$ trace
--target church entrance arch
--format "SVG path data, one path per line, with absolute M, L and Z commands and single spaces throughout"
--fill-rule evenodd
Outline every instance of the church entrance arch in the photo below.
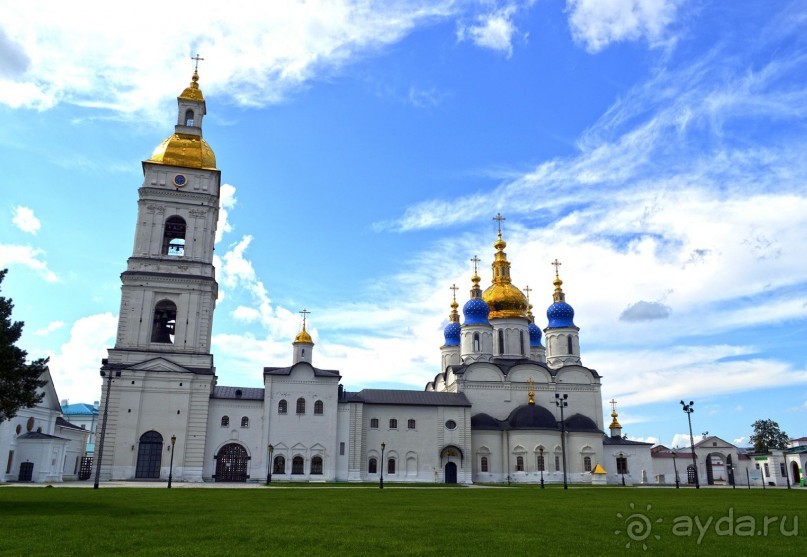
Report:
M 793 461 L 791 464 L 792 476 L 792 483 L 796 485 L 800 483 L 801 477 L 800 479 L 800 474 L 799 467 L 797 462 Z
M 162 435 L 157 432 L 152 430 L 145 433 L 140 437 L 138 449 L 138 454 L 135 477 L 139 479 L 158 479 L 160 475 L 161 462 L 162 458 L 163 439 Z
M 245 448 L 241 445 L 237 443 L 230 443 L 222 447 L 217 454 L 216 473 L 214 477 L 216 482 L 246 482 L 249 476 L 247 475 L 249 457 Z
M 715 483 L 722 484 L 726 483 L 726 470 L 725 461 L 723 455 L 719 453 L 709 453 L 706 458 L 706 465 L 707 481 L 708 485 L 714 485 Z
M 445 484 L 457 484 L 457 465 L 453 462 L 448 462 L 445 466 Z

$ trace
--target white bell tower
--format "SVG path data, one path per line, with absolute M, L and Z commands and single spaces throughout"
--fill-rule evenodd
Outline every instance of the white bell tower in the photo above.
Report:
M 210 351 L 213 316 L 218 290 L 212 261 L 219 206 L 220 175 L 214 153 L 202 137 L 202 120 L 207 110 L 196 68 L 189 86 L 179 95 L 176 131 L 156 148 L 150 158 L 142 163 L 144 179 L 138 193 L 138 208 L 133 251 L 122 277 L 122 295 L 116 341 L 100 371 L 105 380 L 101 404 L 102 413 L 108 403 L 108 416 L 100 479 L 166 478 L 172 449 L 174 480 L 201 481 L 209 395 L 216 380 L 213 356 Z M 169 441 L 176 435 L 175 446 Z

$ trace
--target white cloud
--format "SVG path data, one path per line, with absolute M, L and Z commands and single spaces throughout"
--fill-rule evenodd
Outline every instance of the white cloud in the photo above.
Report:
M 684 0 L 567 0 L 567 8 L 572 35 L 575 41 L 584 45 L 589 52 L 594 53 L 603 49 L 613 42 L 630 41 L 645 39 L 653 46 L 657 46 L 669 40 L 667 33 L 670 26 L 675 20 L 678 7 Z
M 104 313 L 87 316 L 76 321 L 71 328 L 70 339 L 62 345 L 58 353 L 51 353 L 49 367 L 60 398 L 66 398 L 74 401 L 91 403 L 95 400 L 99 400 L 101 379 L 99 373 L 102 358 L 106 357 L 107 349 L 114 341 L 118 318 L 110 313 Z
M 633 441 L 649 443 L 656 445 L 659 442 L 657 437 L 652 436 L 644 437 L 634 437 L 628 436 L 628 439 Z
M 220 203 L 215 241 L 216 245 L 220 242 L 224 234 L 233 231 L 232 224 L 228 221 L 229 211 L 235 207 L 237 200 L 235 196 L 236 192 L 235 186 L 226 183 L 221 185 L 220 189 L 219 202 Z
M 48 269 L 48 264 L 44 259 L 45 251 L 41 249 L 29 246 L 11 245 L 4 245 L 0 244 L 0 268 L 7 267 L 13 265 L 21 265 L 29 268 L 35 271 L 48 282 L 58 282 L 59 278 L 55 273 Z
M 733 439 L 733 444 L 736 446 L 741 447 L 745 444 L 748 437 L 744 436 L 741 436 L 741 437 Z
M 689 433 L 676 433 L 673 437 L 669 448 L 678 448 L 683 450 L 678 452 L 689 451 L 691 445 Z M 704 438 L 700 435 L 693 435 L 694 444 L 696 444 Z M 690 451 L 685 454 L 691 454 Z
M 473 24 L 458 23 L 457 35 L 458 41 L 470 40 L 477 46 L 494 50 L 504 53 L 508 58 L 512 56 L 513 48 L 512 39 L 517 30 L 513 19 L 519 9 L 515 3 L 509 3 L 488 13 L 477 15 Z
M 318 76 L 328 74 L 359 57 L 368 55 L 400 40 L 419 25 L 450 16 L 457 8 L 452 1 L 393 1 L 380 4 L 342 0 L 282 1 L 255 4 L 241 10 L 222 3 L 208 3 L 189 16 L 185 7 L 175 3 L 145 3 L 122 14 L 99 1 L 82 3 L 82 10 L 66 4 L 33 0 L 18 5 L 0 4 L 0 45 L 13 55 L 13 63 L 0 68 L 0 104 L 46 109 L 60 102 L 110 109 L 124 113 L 147 111 L 175 97 L 183 79 L 190 78 L 190 56 L 198 52 L 205 58 L 200 67 L 204 94 L 224 96 L 241 105 L 255 106 L 278 101 L 293 89 Z M 143 41 L 143 30 L 153 28 L 155 9 L 163 21 L 170 22 L 170 32 L 153 33 Z
M 45 336 L 63 327 L 65 323 L 61 321 L 55 321 L 51 322 L 44 328 L 34 331 L 34 334 L 40 336 Z
M 12 221 L 21 231 L 34 234 L 41 228 L 41 222 L 34 214 L 33 210 L 27 207 L 21 206 L 16 206 L 13 211 L 14 215 Z

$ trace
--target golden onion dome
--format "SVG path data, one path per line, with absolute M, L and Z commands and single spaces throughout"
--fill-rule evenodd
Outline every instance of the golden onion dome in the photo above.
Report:
M 313 340 L 309 333 L 306 330 L 304 325 L 302 331 L 295 337 L 294 343 L 302 343 L 313 344 Z
M 482 299 L 486 302 L 490 309 L 489 319 L 506 318 L 527 318 L 528 303 L 525 295 L 511 283 L 510 274 L 510 264 L 504 251 L 506 244 L 499 230 L 498 238 L 494 245 L 497 250 L 492 266 L 493 270 L 493 283 L 482 294 Z
M 200 136 L 182 133 L 175 133 L 163 141 L 153 152 L 149 161 L 169 165 L 192 168 L 216 169 L 216 164 L 215 154 L 207 142 Z

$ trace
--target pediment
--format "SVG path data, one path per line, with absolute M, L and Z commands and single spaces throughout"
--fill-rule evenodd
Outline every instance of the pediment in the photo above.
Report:
M 128 370 L 139 371 L 174 372 L 187 373 L 191 373 L 190 370 L 171 361 L 161 357 L 158 357 L 135 364 L 129 367 Z

